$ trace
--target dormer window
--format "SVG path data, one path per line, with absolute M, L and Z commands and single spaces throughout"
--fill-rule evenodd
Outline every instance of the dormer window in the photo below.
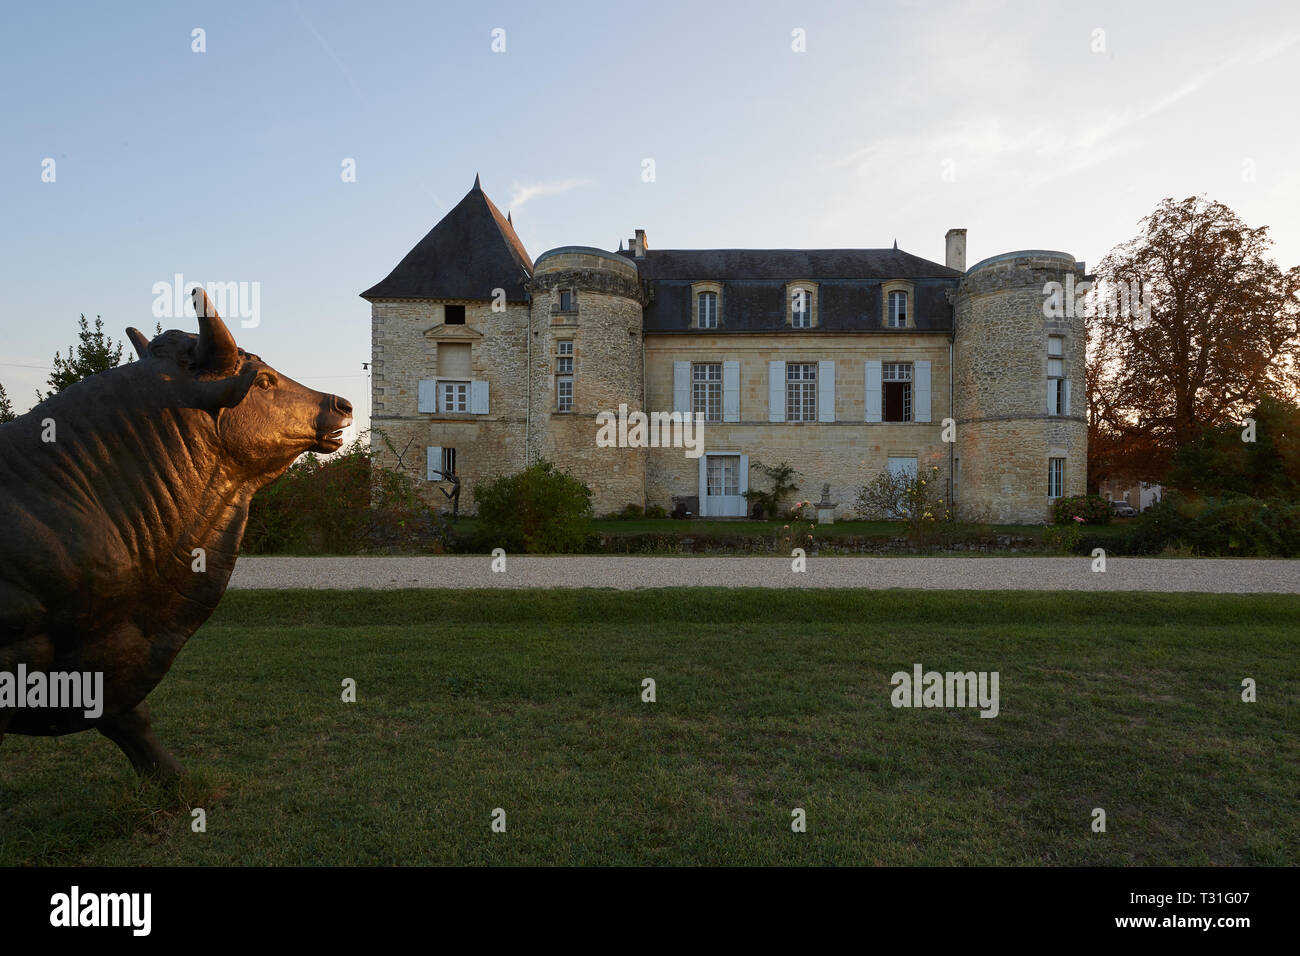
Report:
M 908 297 L 906 292 L 900 291 L 889 292 L 888 301 L 888 309 L 887 326 L 891 328 L 907 328 Z
M 915 329 L 916 325 L 913 309 L 915 290 L 912 282 L 905 280 L 888 280 L 881 285 L 881 326 L 885 328 L 898 329 Z
M 791 283 L 787 286 L 787 320 L 792 328 L 801 329 L 812 328 L 817 325 L 817 288 L 815 284 L 803 281 Z
M 690 321 L 691 327 L 698 329 L 720 329 L 723 324 L 723 289 L 722 284 L 714 281 L 698 281 L 691 284 L 691 311 Z
M 717 292 L 702 292 L 697 295 L 697 327 L 703 329 L 712 329 L 717 327 Z

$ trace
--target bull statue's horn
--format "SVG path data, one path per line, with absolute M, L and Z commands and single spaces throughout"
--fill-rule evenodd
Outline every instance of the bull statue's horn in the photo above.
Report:
M 193 303 L 198 320 L 200 332 L 196 352 L 196 360 L 198 367 L 205 370 L 228 371 L 238 367 L 238 349 L 233 337 L 203 288 L 195 288 L 192 292 Z
M 141 332 L 133 327 L 127 327 L 126 333 L 132 344 L 136 352 L 139 359 L 144 359 L 148 354 L 150 342 Z

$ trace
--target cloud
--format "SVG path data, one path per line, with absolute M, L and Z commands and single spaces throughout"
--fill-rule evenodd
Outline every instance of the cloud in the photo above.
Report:
M 569 179 L 560 181 L 537 183 L 522 185 L 516 182 L 512 185 L 508 208 L 513 211 L 517 210 L 530 200 L 562 194 L 590 183 L 588 179 Z

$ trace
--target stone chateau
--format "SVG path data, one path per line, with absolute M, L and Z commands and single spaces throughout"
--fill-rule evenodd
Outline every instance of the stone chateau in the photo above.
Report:
M 1067 253 L 1034 250 L 1004 253 L 965 268 L 966 229 L 948 230 L 943 265 L 896 249 L 653 249 L 639 228 L 625 251 L 566 245 L 532 257 L 476 179 L 473 188 L 381 281 L 361 294 L 372 306 L 373 412 L 372 448 L 385 464 L 419 472 L 431 502 L 444 506 L 452 473 L 461 480 L 461 510 L 473 512 L 472 483 L 545 458 L 585 480 L 594 492 L 596 514 L 639 506 L 683 504 L 698 516 L 743 516 L 746 489 L 768 487 L 756 464 L 792 463 L 801 474 L 799 497 L 816 500 L 827 483 L 839 517 L 850 517 L 857 490 L 882 470 L 913 473 L 936 465 L 961 518 L 1008 523 L 1043 523 L 1055 498 L 1085 491 L 1084 319 L 1046 317 L 1044 285 L 1083 277 L 1084 266 Z M 601 413 L 619 414 L 625 412 L 687 413 L 704 417 L 702 448 L 659 447 L 603 447 L 596 442 Z

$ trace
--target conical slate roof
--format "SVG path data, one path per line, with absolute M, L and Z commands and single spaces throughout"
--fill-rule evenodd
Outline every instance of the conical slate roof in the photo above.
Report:
M 473 188 L 399 263 L 387 277 L 361 294 L 361 298 L 418 298 L 492 300 L 495 289 L 503 288 L 508 301 L 526 301 L 523 281 L 532 273 L 532 262 L 511 223 L 484 193 L 477 176 Z

